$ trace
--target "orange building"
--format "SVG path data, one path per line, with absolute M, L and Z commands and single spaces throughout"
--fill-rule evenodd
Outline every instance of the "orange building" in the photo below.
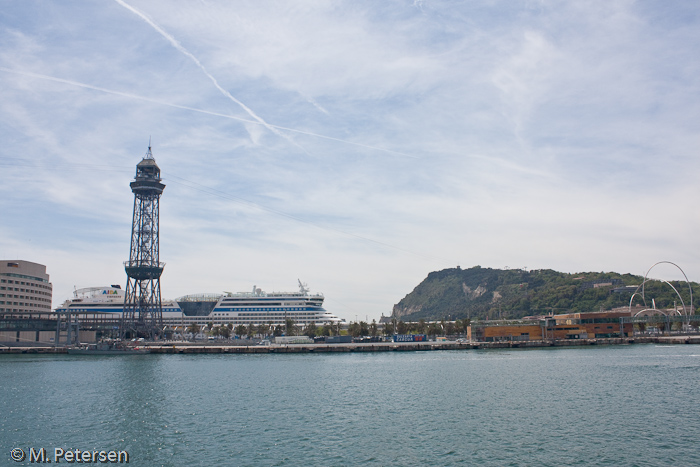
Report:
M 630 313 L 626 311 L 608 311 L 604 312 L 576 313 L 548 316 L 534 320 L 506 321 L 488 321 L 472 324 L 467 331 L 468 339 L 476 341 L 517 341 L 555 339 L 577 339 L 623 337 L 633 335 L 633 324 L 629 322 L 622 323 L 621 318 L 629 317 Z
M 467 330 L 467 337 L 469 340 L 476 341 L 490 342 L 495 341 L 515 341 L 538 340 L 543 340 L 545 337 L 543 324 L 537 321 L 533 321 L 529 323 L 521 322 L 485 321 L 486 322 L 472 323 Z

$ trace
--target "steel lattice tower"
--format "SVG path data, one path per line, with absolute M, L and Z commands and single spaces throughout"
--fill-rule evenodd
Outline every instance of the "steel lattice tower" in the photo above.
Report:
M 160 170 L 153 157 L 149 143 L 148 150 L 142 161 L 137 164 L 135 180 L 129 184 L 135 196 L 134 202 L 129 261 L 124 263 L 127 276 L 127 283 L 121 333 L 123 337 L 144 337 L 153 338 L 161 334 L 163 329 L 160 278 L 165 264 L 159 261 L 159 199 L 165 187 L 160 178 Z

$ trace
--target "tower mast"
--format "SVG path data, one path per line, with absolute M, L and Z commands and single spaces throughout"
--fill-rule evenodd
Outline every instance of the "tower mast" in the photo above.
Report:
M 148 150 L 142 161 L 137 164 L 135 179 L 130 184 L 134 197 L 133 217 L 129 260 L 124 263 L 127 279 L 127 285 L 121 329 L 121 337 L 147 337 L 152 339 L 161 334 L 163 329 L 160 278 L 165 264 L 159 261 L 159 199 L 165 187 L 161 182 L 160 171 L 153 157 L 149 140 Z

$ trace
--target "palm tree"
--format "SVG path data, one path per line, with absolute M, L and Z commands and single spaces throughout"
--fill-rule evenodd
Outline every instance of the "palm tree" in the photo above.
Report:
M 252 323 L 248 325 L 247 334 L 249 338 L 250 338 L 254 337 L 257 332 L 257 327 Z
M 396 327 L 396 332 L 399 334 L 404 334 L 407 332 L 408 328 L 406 324 L 406 323 L 401 320 L 399 320 Z
M 360 324 L 356 322 L 352 322 L 348 327 L 348 332 L 351 336 L 355 337 L 359 337 L 361 334 L 361 328 Z
M 195 323 L 191 323 L 189 326 L 188 325 L 187 332 L 191 333 L 193 337 L 197 335 L 199 333 L 200 329 L 199 325 Z
M 285 321 L 285 334 L 288 335 L 296 335 L 296 327 L 294 322 L 291 318 L 287 318 Z
M 310 322 L 305 328 L 303 334 L 311 338 L 315 337 L 318 329 L 314 322 Z
M 364 322 L 365 321 L 360 321 L 359 325 L 360 327 L 360 335 L 365 336 L 369 334 L 369 328 L 368 323 Z
M 394 334 L 394 325 L 391 323 L 385 323 L 384 326 L 383 333 L 388 336 Z
M 441 330 L 440 324 L 435 322 L 429 323 L 429 324 L 427 328 L 427 334 L 434 336 L 439 334 Z
M 460 319 L 456 319 L 454 325 L 455 329 L 458 334 L 462 334 L 463 332 L 463 325 L 461 320 Z
M 369 327 L 369 331 L 370 335 L 374 337 L 378 335 L 378 326 L 376 322 L 377 321 L 373 319 L 373 320 Z

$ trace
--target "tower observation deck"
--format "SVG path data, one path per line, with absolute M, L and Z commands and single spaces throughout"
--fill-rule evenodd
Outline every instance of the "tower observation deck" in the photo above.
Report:
M 147 153 L 137 165 L 135 179 L 130 184 L 134 197 L 133 217 L 129 260 L 124 263 L 127 279 L 127 284 L 121 330 L 121 335 L 126 338 L 139 337 L 153 338 L 161 334 L 163 329 L 160 279 L 164 266 L 159 260 L 159 199 L 165 187 L 160 178 L 160 170 L 153 157 L 150 144 Z

